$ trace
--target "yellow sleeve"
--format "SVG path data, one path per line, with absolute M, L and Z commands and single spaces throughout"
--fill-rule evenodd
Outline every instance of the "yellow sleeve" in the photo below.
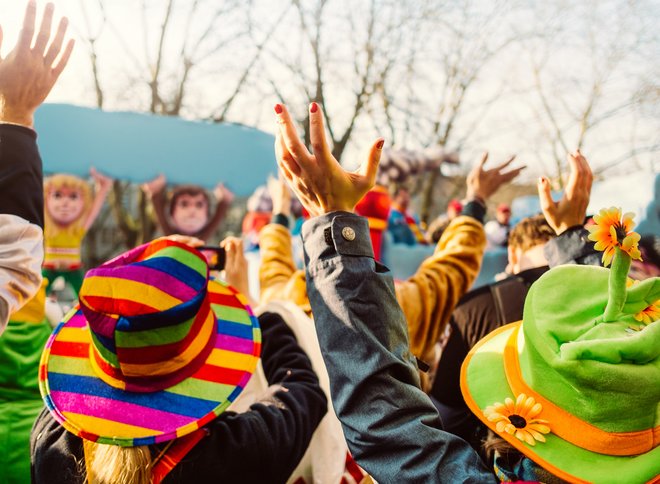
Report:
M 259 235 L 259 240 L 261 256 L 261 264 L 259 269 L 260 291 L 260 304 L 265 304 L 274 300 L 280 300 L 293 302 L 307 313 L 311 318 L 311 307 L 307 296 L 305 274 L 304 270 L 298 270 L 295 266 L 292 253 L 291 235 L 288 229 L 280 224 L 272 223 L 264 226 Z
M 433 255 L 424 261 L 415 274 L 405 281 L 398 281 L 395 285 L 397 299 L 406 317 L 412 354 L 422 359 L 430 352 L 444 330 L 449 318 L 459 299 L 468 291 L 480 270 L 486 243 L 485 234 L 482 224 L 472 217 L 459 216 L 451 222 L 438 242 Z

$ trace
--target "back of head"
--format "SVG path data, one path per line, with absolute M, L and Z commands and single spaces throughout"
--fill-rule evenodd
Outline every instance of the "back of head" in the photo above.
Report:
M 544 244 L 556 236 L 554 231 L 547 222 L 545 218 L 541 213 L 533 216 L 522 219 L 511 231 L 509 235 L 509 246 L 514 249 L 520 249 L 524 252 L 538 245 Z

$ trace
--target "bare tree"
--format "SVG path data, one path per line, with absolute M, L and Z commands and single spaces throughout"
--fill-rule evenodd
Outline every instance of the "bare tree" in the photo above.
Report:
M 587 146 L 601 158 L 595 170 L 596 175 L 625 161 L 634 163 L 637 155 L 660 151 L 660 140 L 656 134 L 641 133 L 639 138 L 635 128 L 640 106 L 648 103 L 654 90 L 628 81 L 639 77 L 640 71 L 653 65 L 646 62 L 649 28 L 655 28 L 643 18 L 649 13 L 648 8 L 631 2 L 610 2 L 604 6 L 595 1 L 549 16 L 567 20 L 551 30 L 553 36 L 548 36 L 530 52 L 533 87 L 537 99 L 535 117 L 541 133 L 541 137 L 554 167 L 556 185 L 561 188 L 566 153 L 577 148 L 582 149 Z M 618 140 L 619 152 L 614 154 L 610 149 L 599 151 L 604 147 L 614 139 Z M 579 64 L 570 63 L 570 53 L 579 60 Z M 579 17 L 578 30 L 570 22 Z M 561 39 L 562 45 L 553 44 L 553 39 Z M 608 29 L 604 32 L 603 25 L 607 18 Z

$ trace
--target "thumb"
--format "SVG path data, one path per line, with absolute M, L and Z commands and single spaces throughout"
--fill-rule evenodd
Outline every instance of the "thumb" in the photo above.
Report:
M 544 177 L 540 177 L 537 184 L 538 193 L 540 202 L 541 208 L 546 218 L 550 217 L 554 218 L 556 211 L 556 207 L 551 195 L 551 190 L 549 181 Z
M 358 169 L 357 173 L 365 177 L 369 182 L 369 184 L 373 184 L 375 181 L 378 168 L 384 144 L 384 139 L 380 138 L 374 142 L 370 150 L 367 158 Z

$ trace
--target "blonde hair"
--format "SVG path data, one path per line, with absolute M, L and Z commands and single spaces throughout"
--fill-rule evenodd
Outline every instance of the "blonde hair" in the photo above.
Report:
M 83 199 L 83 210 L 79 218 L 72 223 L 66 226 L 59 225 L 51 216 L 46 205 L 44 212 L 44 234 L 47 238 L 53 236 L 57 233 L 66 232 L 76 233 L 83 227 L 88 214 L 91 209 L 92 201 L 92 192 L 90 187 L 86 181 L 74 175 L 62 174 L 56 174 L 45 179 L 43 187 L 44 191 L 45 204 L 47 205 L 47 199 L 51 191 L 63 188 L 69 188 L 78 190 L 81 194 Z
M 84 440 L 85 465 L 87 476 L 86 482 L 90 484 L 150 484 L 152 479 L 152 457 L 148 446 L 124 447 L 102 444 Z

